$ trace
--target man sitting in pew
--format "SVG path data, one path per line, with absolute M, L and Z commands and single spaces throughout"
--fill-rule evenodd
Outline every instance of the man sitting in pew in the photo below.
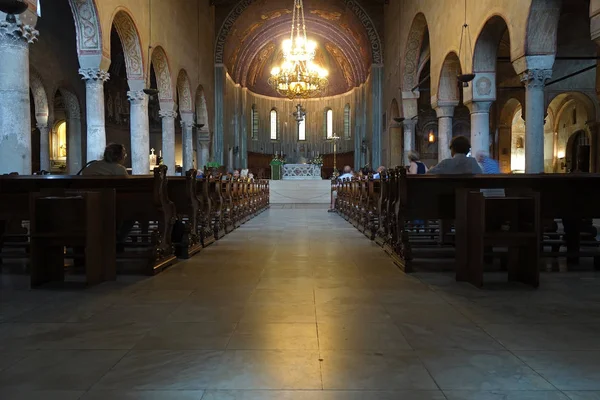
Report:
M 128 173 L 123 164 L 127 156 L 126 148 L 121 144 L 111 143 L 106 146 L 102 160 L 96 161 L 88 165 L 81 173 L 84 176 L 118 176 L 129 177 Z M 117 251 L 124 251 L 123 245 L 135 225 L 135 221 L 117 221 Z
M 456 136 L 451 142 L 450 147 L 452 158 L 443 160 L 436 166 L 431 168 L 428 172 L 428 174 L 481 174 L 482 172 L 481 168 L 475 159 L 467 156 L 471 147 L 469 140 L 463 136 Z
M 104 152 L 103 159 L 98 161 L 93 162 L 84 169 L 81 174 L 85 176 L 128 176 L 127 170 L 123 165 L 127 155 L 125 147 L 120 144 L 112 143 L 107 145 Z

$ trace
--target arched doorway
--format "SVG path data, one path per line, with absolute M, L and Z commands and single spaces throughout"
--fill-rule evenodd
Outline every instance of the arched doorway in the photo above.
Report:
M 567 172 L 577 171 L 578 172 L 591 172 L 591 145 L 590 138 L 586 131 L 580 130 L 573 134 L 569 139 L 567 145 L 567 160 L 566 164 Z

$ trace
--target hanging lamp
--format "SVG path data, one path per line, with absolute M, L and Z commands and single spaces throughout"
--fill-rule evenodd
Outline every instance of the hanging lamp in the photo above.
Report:
M 11 23 L 15 23 L 16 21 L 15 15 L 21 14 L 27 10 L 28 4 L 23 0 L 0 0 L 0 11 L 6 13 L 6 21 Z
M 467 22 L 467 0 L 465 0 L 465 17 L 461 32 L 459 55 L 458 54 L 459 61 L 464 61 L 463 64 L 466 69 L 467 61 L 467 54 L 472 54 L 472 46 L 470 30 L 469 26 Z M 464 73 L 457 76 L 458 81 L 462 83 L 463 87 L 468 87 L 470 82 L 475 78 L 475 73 Z M 461 55 L 464 55 L 464 60 L 461 60 Z M 462 53 L 464 48 L 464 54 Z
M 151 64 L 152 36 L 152 0 L 148 0 L 149 12 L 149 31 L 148 62 L 148 68 L 146 73 L 145 82 L 149 87 L 143 89 L 143 92 L 149 96 L 154 96 L 158 95 L 159 91 L 157 88 L 151 88 L 151 82 L 150 75 L 152 62 Z

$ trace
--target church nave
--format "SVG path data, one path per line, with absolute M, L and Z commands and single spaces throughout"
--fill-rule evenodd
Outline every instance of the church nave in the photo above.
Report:
M 116 399 L 292 400 L 479 399 L 593 399 L 600 395 L 600 348 L 597 341 L 597 329 L 600 324 L 599 285 L 591 274 L 543 275 L 541 288 L 535 292 L 523 286 L 504 285 L 483 292 L 467 284 L 455 283 L 453 275 L 440 272 L 423 272 L 409 276 L 402 273 L 384 252 L 337 215 L 327 214 L 320 205 L 271 208 L 190 260 L 152 278 L 119 276 L 117 280 L 82 291 L 20 289 L 18 276 L 3 275 L 0 316 L 0 399 Z M 568 370 L 559 364 L 568 360 Z

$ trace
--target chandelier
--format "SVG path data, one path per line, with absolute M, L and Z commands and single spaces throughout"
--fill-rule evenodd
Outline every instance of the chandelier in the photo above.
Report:
M 323 93 L 328 84 L 328 71 L 320 67 L 313 62 L 316 54 L 316 43 L 307 39 L 303 5 L 303 0 L 294 0 L 294 4 L 290 39 L 284 40 L 282 45 L 284 58 L 282 65 L 273 68 L 268 83 L 275 90 L 281 95 L 290 99 L 316 97 Z

